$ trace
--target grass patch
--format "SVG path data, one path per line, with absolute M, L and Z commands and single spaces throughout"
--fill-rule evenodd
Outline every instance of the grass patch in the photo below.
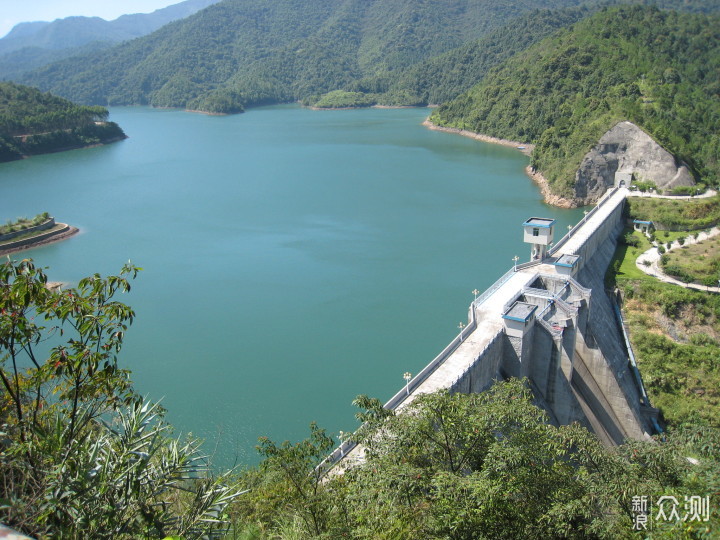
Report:
M 624 280 L 619 284 L 625 295 L 624 313 L 630 332 L 630 338 L 645 384 L 653 405 L 661 409 L 665 420 L 673 426 L 693 422 L 720 427 L 720 296 L 713 294 L 658 282 Z
M 653 247 L 647 237 L 641 233 L 628 228 L 624 232 L 623 236 L 619 239 L 616 251 L 611 261 L 605 276 L 606 287 L 612 288 L 616 286 L 618 280 L 649 280 L 654 281 L 656 280 L 643 272 L 636 266 L 635 262 L 644 252 Z
M 716 236 L 699 243 L 682 247 L 669 252 L 663 258 L 663 270 L 670 275 L 685 279 L 690 282 L 706 285 L 717 286 L 720 275 L 720 236 Z
M 10 220 L 9 219 L 5 225 L 0 226 L 0 235 L 16 232 L 38 225 L 48 220 L 50 218 L 49 213 L 45 212 L 38 215 L 31 219 L 25 217 L 21 217 L 14 221 Z
M 712 227 L 720 223 L 720 194 L 714 197 L 694 200 L 678 200 L 630 197 L 627 200 L 629 214 L 636 219 L 652 221 L 659 230 L 663 231 L 668 230 L 677 231 L 700 230 Z M 656 236 L 661 237 L 657 232 Z

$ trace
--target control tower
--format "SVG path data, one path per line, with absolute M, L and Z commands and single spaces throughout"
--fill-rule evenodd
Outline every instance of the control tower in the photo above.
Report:
M 531 254 L 531 261 L 542 260 L 546 257 L 548 247 L 553 241 L 554 226 L 556 220 L 547 218 L 531 217 L 523 223 L 524 231 L 524 242 L 528 243 L 532 245 Z

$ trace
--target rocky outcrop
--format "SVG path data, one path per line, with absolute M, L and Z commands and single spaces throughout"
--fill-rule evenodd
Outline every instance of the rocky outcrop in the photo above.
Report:
M 655 183 L 662 191 L 678 186 L 694 186 L 694 179 L 686 165 L 677 161 L 675 157 L 653 140 L 648 134 L 632 123 L 625 121 L 617 124 L 602 136 L 595 147 L 586 154 L 575 176 L 575 199 L 579 205 L 593 204 L 603 195 L 608 187 L 614 186 L 616 173 L 630 173 L 635 181 L 649 181 Z

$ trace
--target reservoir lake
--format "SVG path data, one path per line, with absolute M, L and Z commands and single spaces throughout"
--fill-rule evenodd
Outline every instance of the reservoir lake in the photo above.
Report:
M 459 332 L 458 323 L 465 323 L 473 289 L 484 290 L 512 266 L 515 254 L 523 262 L 529 259 L 529 246 L 522 242 L 522 221 L 532 216 L 557 218 L 556 237 L 582 217 L 582 210 L 563 210 L 543 204 L 538 189 L 523 172 L 529 158 L 513 149 L 427 129 L 421 125 L 429 109 L 379 109 L 315 111 L 289 105 L 253 109 L 242 115 L 221 117 L 146 108 L 111 108 L 111 120 L 118 122 L 130 138 L 107 146 L 47 155 L 0 165 L 0 220 L 46 212 L 82 231 L 64 242 L 14 254 L 14 258 L 31 257 L 47 270 L 50 280 L 74 284 L 85 275 L 117 273 L 127 260 L 143 268 L 130 293 L 118 299 L 134 307 L 137 317 L 128 332 L 119 363 L 130 370 L 138 393 L 161 401 L 177 434 L 189 432 L 206 440 L 206 449 L 217 466 L 251 465 L 260 461 L 254 447 L 259 436 L 296 441 L 306 437 L 313 420 L 334 436 L 357 426 L 351 401 L 360 393 L 385 401 L 404 385 L 403 372 L 417 373 Z

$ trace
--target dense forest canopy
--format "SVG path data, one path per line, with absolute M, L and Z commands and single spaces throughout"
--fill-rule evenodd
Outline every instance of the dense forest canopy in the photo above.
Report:
M 696 175 L 710 184 L 716 182 L 720 173 L 720 138 L 718 131 L 720 120 L 720 18 L 716 16 L 686 14 L 653 8 L 625 6 L 604 10 L 531 47 L 490 72 L 476 87 L 436 111 L 431 118 L 437 124 L 465 129 L 507 139 L 536 143 L 532 165 L 540 170 L 561 194 L 569 194 L 575 171 L 584 155 L 610 127 L 621 120 L 629 120 L 642 128 L 672 153 L 689 164 Z
M 509 4 L 488 0 L 446 0 L 427 2 L 408 0 L 345 0 L 333 3 L 317 0 L 283 0 L 261 4 L 254 0 L 225 0 L 181 21 L 174 22 L 149 35 L 102 52 L 53 64 L 29 74 L 21 81 L 86 104 L 140 104 L 228 112 L 214 109 L 205 99 L 212 93 L 232 109 L 270 102 L 291 101 L 344 88 L 356 81 L 392 73 L 465 44 L 503 25 L 510 19 L 539 8 L 560 8 L 580 4 L 578 0 L 529 1 Z
M 124 134 L 117 124 L 107 121 L 109 113 L 103 106 L 81 106 L 48 93 L 44 93 L 36 89 L 12 83 L 0 83 L 0 162 L 19 158 L 23 156 L 73 147 L 78 147 L 123 138 Z
M 181 21 L 167 25 L 152 34 L 103 51 L 98 51 L 51 64 L 16 79 L 81 103 L 104 105 L 147 104 L 162 107 L 177 107 L 214 112 L 238 112 L 252 105 L 300 100 L 315 105 L 325 93 L 340 90 L 357 93 L 358 104 L 411 105 L 446 102 L 477 83 L 490 68 L 557 29 L 591 13 L 608 2 L 572 0 L 501 2 L 494 0 L 440 0 L 432 2 L 409 0 L 343 0 L 332 4 L 318 0 L 282 0 L 264 4 L 254 0 L 225 0 Z M 717 12 L 720 8 L 719 0 L 663 0 L 652 5 L 692 12 Z M 348 103 L 346 95 L 339 103 Z

